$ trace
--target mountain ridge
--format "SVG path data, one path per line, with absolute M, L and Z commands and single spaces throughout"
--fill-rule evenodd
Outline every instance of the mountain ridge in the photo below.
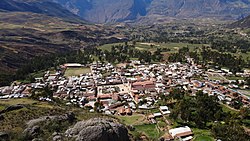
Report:
M 245 17 L 250 14 L 250 1 L 248 0 L 191 0 L 164 0 L 166 1 L 158 0 L 102 0 L 103 1 L 95 0 L 52 0 L 52 1 L 60 4 L 67 9 L 77 15 L 91 22 L 97 23 L 128 22 L 128 21 L 137 22 L 143 19 L 147 19 L 156 20 L 163 19 L 167 20 L 170 18 L 176 18 L 180 19 L 187 18 L 214 18 L 230 20 L 234 20 L 241 19 Z
M 29 12 L 34 13 L 47 15 L 48 16 L 62 18 L 66 20 L 72 21 L 83 22 L 83 19 L 69 11 L 63 7 L 59 4 L 55 3 L 51 1 L 45 0 L 1 0 L 0 3 L 0 11 L 5 12 Z
M 229 25 L 229 27 L 234 28 L 250 28 L 250 14 L 248 17 L 244 18 Z

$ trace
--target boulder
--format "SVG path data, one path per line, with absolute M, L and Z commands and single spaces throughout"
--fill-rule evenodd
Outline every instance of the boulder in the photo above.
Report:
M 0 132 L 0 141 L 9 141 L 9 135 L 8 134 L 4 132 Z
M 62 141 L 62 136 L 58 135 L 57 135 L 53 137 L 53 141 Z
M 74 127 L 69 129 L 65 132 L 65 135 L 69 137 L 73 137 L 76 138 L 76 141 L 129 141 L 129 138 L 128 131 L 125 126 L 110 119 L 96 118 L 91 119 L 86 121 L 81 121 L 77 123 L 76 123 Z
M 24 134 L 29 137 L 34 138 L 40 134 L 41 132 L 41 130 L 39 126 L 32 126 L 34 127 L 27 128 L 24 130 Z

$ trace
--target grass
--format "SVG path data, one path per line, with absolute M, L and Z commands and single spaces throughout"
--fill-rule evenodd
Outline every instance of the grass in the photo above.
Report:
M 209 136 L 204 135 L 200 135 L 200 136 L 195 137 L 194 141 L 214 141 L 214 139 Z
M 138 42 L 137 44 L 136 42 L 135 48 L 139 50 L 145 50 L 152 51 L 156 51 L 158 47 L 159 48 L 163 49 L 165 48 L 170 49 L 169 53 L 173 53 L 178 51 L 181 48 L 186 47 L 190 47 L 188 48 L 192 51 L 203 46 L 204 45 L 206 46 L 206 44 L 196 44 L 182 43 L 146 43 Z M 117 45 L 124 45 L 124 43 L 114 43 L 112 44 L 106 44 L 99 47 L 99 48 L 103 50 L 107 50 L 110 51 L 112 46 Z M 152 44 L 153 46 L 150 45 Z
M 121 120 L 121 122 L 127 125 L 132 125 L 141 124 L 142 120 L 143 122 L 144 117 L 145 116 L 141 115 L 137 114 L 139 115 L 125 116 L 121 116 L 117 117 Z
M 239 56 L 243 56 L 241 57 L 245 60 L 247 60 L 248 57 L 250 57 L 250 52 L 246 52 L 248 53 L 230 53 L 232 54 L 238 57 Z
M 211 132 L 208 130 L 206 130 L 196 128 L 192 129 L 192 130 L 194 134 L 194 141 L 214 141 L 215 140 L 212 136 Z
M 158 130 L 155 124 L 145 124 L 143 125 L 137 125 L 133 127 L 135 127 L 137 131 L 139 131 L 143 133 L 148 137 L 151 139 L 157 139 L 163 134 L 159 132 L 158 131 Z
M 159 127 L 162 128 L 166 128 L 167 124 L 164 122 L 163 121 L 159 121 L 158 124 Z
M 0 100 L 0 105 L 12 105 L 23 104 L 25 105 L 30 104 L 34 104 L 38 102 L 36 101 L 31 99 L 23 98 L 21 99 L 14 99 Z
M 230 112 L 232 114 L 236 114 L 240 112 L 235 109 L 231 108 L 228 106 L 224 104 L 221 104 L 222 108 L 223 111 L 226 112 Z
M 23 99 L 14 99 L 0 100 L 0 111 L 1 109 L 1 108 L 5 108 L 7 106 L 20 104 L 25 105 L 30 105 L 42 108 L 50 108 L 50 109 L 54 107 L 50 104 L 46 102 L 43 102 L 30 99 L 26 98 L 21 98 Z
M 5 109 L 5 106 L 0 105 L 0 111 Z
M 80 67 L 82 68 L 67 68 L 67 70 L 65 72 L 64 76 L 68 77 L 73 76 L 80 76 L 78 75 L 83 74 L 90 73 L 91 72 L 90 68 Z
M 0 123 L 0 131 L 4 131 L 5 132 L 10 133 L 11 140 L 15 141 L 19 141 L 19 136 L 22 135 L 23 131 L 26 127 L 26 123 L 30 120 L 38 118 L 44 116 L 62 115 L 71 111 L 75 113 L 78 120 L 80 120 L 103 116 L 102 114 L 92 113 L 87 114 L 85 113 L 87 112 L 82 109 L 74 107 L 70 107 L 62 105 L 60 106 L 51 104 L 51 105 L 45 102 L 40 102 L 35 100 L 27 99 L 12 99 L 8 100 L 1 100 L 0 103 L 0 110 L 4 108 L 9 105 L 16 104 L 25 104 L 25 108 L 8 112 L 2 114 L 4 118 Z M 44 139 L 51 140 L 53 139 L 48 139 L 47 137 L 50 137 L 54 131 L 48 132 L 50 130 L 47 130 L 46 126 L 40 126 L 43 131 L 46 131 L 41 136 L 42 140 L 46 140 Z M 62 130 L 65 124 L 59 124 L 60 126 L 60 130 Z M 49 125 L 51 123 L 48 123 L 50 129 L 54 129 L 53 127 Z M 66 125 L 65 128 L 69 128 L 67 127 L 73 125 Z M 51 124 L 55 125 L 54 123 Z
M 229 80 L 244 80 L 244 78 L 242 77 L 225 77 Z
M 154 51 L 158 48 L 164 49 L 165 48 L 170 49 L 169 53 L 170 51 L 170 53 L 177 52 L 180 48 L 187 47 L 192 51 L 203 46 L 203 44 L 197 44 L 181 43 L 151 43 L 154 45 L 152 46 L 149 44 L 141 43 L 137 43 L 136 45 L 136 49 L 137 48 L 141 50 L 147 50 Z
M 99 47 L 101 49 L 104 51 L 104 50 L 111 51 L 112 46 L 119 45 L 124 45 L 124 43 L 114 43 L 112 44 L 105 44 Z

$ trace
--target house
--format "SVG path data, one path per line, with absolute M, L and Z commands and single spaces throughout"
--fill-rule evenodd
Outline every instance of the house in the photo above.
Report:
M 76 68 L 84 66 L 82 64 L 74 63 L 68 63 L 63 65 L 65 66 L 63 67 L 69 67 Z
M 163 115 L 170 114 L 169 108 L 166 106 L 160 106 L 159 111 L 160 109 L 160 111 Z
M 155 113 L 153 114 L 154 118 L 161 117 L 162 117 L 162 114 L 160 113 Z
M 192 136 L 193 134 L 191 130 L 188 126 L 184 126 L 186 127 L 182 127 L 171 129 L 169 130 L 169 134 L 174 138 L 178 138 L 183 141 L 191 141 L 193 137 Z

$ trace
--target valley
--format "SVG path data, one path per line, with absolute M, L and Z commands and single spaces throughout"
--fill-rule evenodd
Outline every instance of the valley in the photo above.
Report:
M 0 141 L 123 141 L 238 141 L 249 141 L 250 135 L 250 28 L 249 24 L 250 6 L 249 0 L 151 0 L 40 0 L 1 0 L 0 5 Z

